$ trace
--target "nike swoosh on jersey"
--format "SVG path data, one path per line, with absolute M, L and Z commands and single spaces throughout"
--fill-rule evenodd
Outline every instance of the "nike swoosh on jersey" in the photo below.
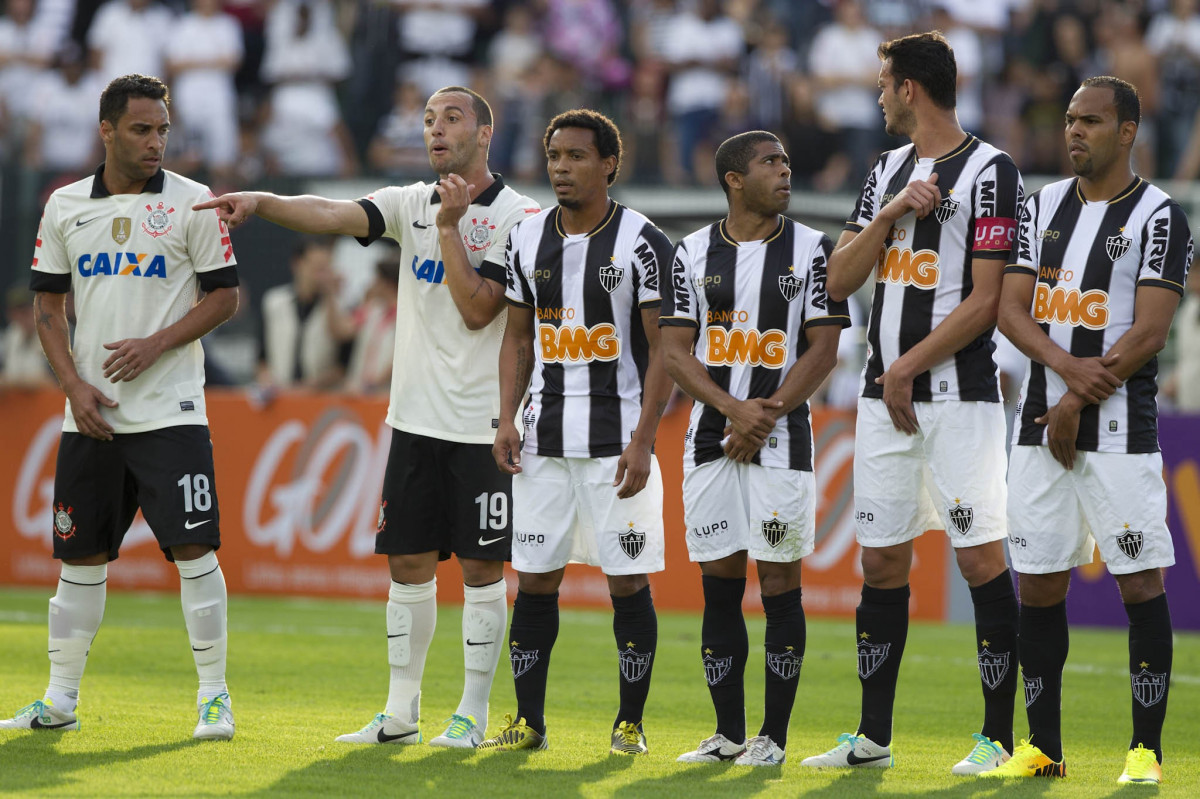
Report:
M 430 226 L 423 224 L 419 221 L 413 221 L 412 224 L 414 228 L 425 230 Z
M 469 646 L 476 646 L 492 644 L 494 643 L 493 641 L 477 642 L 472 641 L 468 638 L 465 643 Z
M 847 763 L 852 766 L 857 765 L 875 762 L 889 758 L 890 754 L 871 757 L 858 757 L 852 750 L 846 754 Z
M 65 727 L 75 722 L 70 721 L 56 724 L 43 724 L 38 717 L 35 716 L 31 721 L 30 726 L 35 729 L 55 729 Z
M 212 521 L 211 519 L 207 519 L 199 522 L 193 523 L 189 520 L 186 520 L 184 526 L 186 530 L 190 530 L 208 523 Z
M 418 734 L 417 730 L 403 733 L 396 735 L 389 735 L 385 733 L 381 727 L 378 731 L 377 736 L 377 740 L 381 743 L 386 743 L 405 738 Z
M 504 540 L 505 536 L 500 537 L 486 540 L 481 537 L 478 540 L 478 545 L 482 546 L 486 546 L 496 542 Z
M 76 227 L 83 226 L 101 217 L 94 217 L 87 220 L 80 220 L 76 221 L 75 225 Z

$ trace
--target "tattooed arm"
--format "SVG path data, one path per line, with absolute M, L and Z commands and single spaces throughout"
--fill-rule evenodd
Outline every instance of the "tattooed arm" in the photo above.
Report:
M 100 390 L 83 380 L 78 373 L 71 353 L 70 336 L 66 312 L 66 294 L 45 292 L 36 292 L 34 306 L 37 333 L 46 356 L 64 392 L 67 396 L 76 425 L 81 434 L 101 440 L 112 440 L 113 429 L 100 413 L 100 406 L 114 408 L 118 404 L 104 395 Z
M 500 470 L 512 474 L 520 473 L 521 447 L 521 436 L 514 422 L 529 385 L 534 365 L 534 309 L 525 305 L 511 304 L 499 355 L 499 377 L 501 398 L 499 427 L 493 448 L 493 455 Z

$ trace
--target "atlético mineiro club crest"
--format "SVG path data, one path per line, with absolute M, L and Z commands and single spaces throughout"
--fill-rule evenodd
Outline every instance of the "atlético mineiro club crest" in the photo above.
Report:
M 633 644 L 629 643 L 625 649 L 618 652 L 620 669 L 623 677 L 628 682 L 638 682 L 644 678 L 651 664 L 653 652 L 639 653 L 634 650 Z
M 148 204 L 144 207 L 149 212 L 147 218 L 143 221 L 141 226 L 143 231 L 154 238 L 160 237 L 169 234 L 173 228 L 171 216 L 175 211 L 174 207 L 167 208 L 163 202 L 159 202 L 154 206 Z
M 1029 708 L 1042 692 L 1043 688 L 1043 681 L 1041 677 L 1031 678 L 1027 677 L 1023 677 L 1026 708 Z
M 1142 551 L 1144 538 L 1142 531 L 1130 530 L 1127 524 L 1125 526 L 1125 532 L 1117 537 L 1116 541 L 1121 551 L 1128 557 L 1135 560 L 1139 557 Z
M 705 650 L 703 661 L 705 672 L 706 681 L 708 685 L 713 686 L 721 682 L 729 672 L 732 664 L 732 656 L 723 658 L 714 658 L 711 650 Z
M 794 271 L 794 266 L 789 266 L 789 273 L 779 276 L 778 280 L 778 284 L 782 294 L 787 302 L 793 301 L 800 293 L 803 288 L 803 280 L 795 276 Z
M 864 679 L 871 676 L 887 658 L 891 643 L 873 644 L 864 639 L 857 642 L 858 669 L 860 677 Z
M 982 681 L 991 689 L 995 690 L 1005 677 L 1009 668 L 1010 654 L 1006 652 L 1002 653 L 992 653 L 986 647 L 978 653 L 977 659 Z
M 763 536 L 767 543 L 773 548 L 777 547 L 786 537 L 789 527 L 788 523 L 784 522 L 780 522 L 777 518 L 762 521 L 762 530 Z
M 793 647 L 789 646 L 781 653 L 766 652 L 766 661 L 768 668 L 782 680 L 791 680 L 798 677 L 804 657 L 795 654 Z
M 621 284 L 624 276 L 624 269 L 613 260 L 599 268 L 599 276 L 602 287 L 610 294 Z
M 54 521 L 55 535 L 64 540 L 71 538 L 76 533 L 76 527 L 70 514 L 73 512 L 73 507 L 67 506 L 65 508 L 63 503 L 57 503 L 54 515 Z
M 1106 251 L 1111 260 L 1115 262 L 1125 255 L 1132 245 L 1132 240 L 1123 235 L 1123 227 L 1118 233 L 1106 239 Z
M 628 531 L 618 535 L 619 544 L 622 550 L 631 560 L 636 558 L 641 554 L 644 549 L 646 541 L 646 533 L 633 529 L 633 522 L 630 522 Z
M 539 650 L 522 650 L 517 647 L 515 640 L 510 646 L 510 658 L 511 668 L 514 679 L 519 677 L 529 670 L 538 661 Z
M 954 505 L 948 508 L 948 515 L 953 526 L 961 534 L 966 535 L 972 527 L 973 521 L 973 508 L 969 505 L 963 505 L 960 500 L 956 499 Z
M 497 227 L 489 222 L 489 218 L 485 217 L 481 220 L 472 217 L 471 227 L 463 238 L 465 246 L 472 252 L 479 252 L 488 248 L 492 242 L 492 232 Z
M 936 219 L 940 225 L 945 225 L 956 215 L 961 204 L 948 194 L 941 201 L 934 211 Z
M 1144 707 L 1149 708 L 1162 700 L 1167 690 L 1167 673 L 1151 673 L 1144 667 L 1148 664 L 1142 663 L 1142 671 L 1137 674 L 1131 674 L 1131 685 L 1134 698 Z

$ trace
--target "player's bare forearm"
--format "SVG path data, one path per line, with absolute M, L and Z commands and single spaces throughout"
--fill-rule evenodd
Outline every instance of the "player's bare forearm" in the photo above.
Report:
M 829 259 L 826 287 L 829 297 L 835 301 L 843 301 L 860 288 L 870 277 L 879 259 L 880 252 L 893 223 L 877 217 L 860 232 L 843 231 Z
M 502 420 L 515 418 L 529 386 L 534 363 L 534 332 L 533 309 L 526 306 L 511 306 L 501 345 L 499 358 L 500 416 Z
M 1118 379 L 1126 380 L 1139 370 L 1166 345 L 1170 327 L 1181 298 L 1177 293 L 1169 289 L 1155 286 L 1139 286 L 1135 293 L 1134 323 L 1110 348 L 1105 356 L 1116 359 L 1108 368 Z
M 808 347 L 792 366 L 772 398 L 783 403 L 777 411 L 777 417 L 782 418 L 808 400 L 822 384 L 837 364 L 837 350 L 841 327 L 837 325 L 820 325 L 807 328 L 805 332 Z
M 220 219 L 233 229 L 248 220 L 250 216 L 257 216 L 278 225 L 300 232 L 315 234 L 336 234 L 363 237 L 369 235 L 369 221 L 366 211 L 354 201 L 329 199 L 314 195 L 282 196 L 267 192 L 237 192 L 216 197 L 193 206 L 193 210 L 215 209 Z
M 1036 279 L 1035 275 L 1020 273 L 1004 274 L 997 321 L 999 331 L 1025 355 L 1036 362 L 1053 369 L 1054 365 L 1070 355 L 1050 339 L 1031 315 Z
M 973 286 L 971 293 L 924 338 L 889 366 L 889 370 L 907 377 L 915 377 L 949 358 L 995 325 L 1001 288 L 1002 262 L 976 259 L 972 268 Z
M 695 328 L 676 326 L 660 328 L 661 344 L 665 369 L 670 377 L 690 396 L 695 400 L 716 409 L 728 418 L 736 400 L 715 383 L 702 363 L 692 352 L 692 345 Z
M 648 448 L 653 445 L 659 423 L 667 407 L 674 384 L 665 367 L 658 321 L 660 314 L 659 307 L 641 308 L 641 315 L 648 344 L 649 357 L 644 379 L 641 411 L 637 427 L 634 432 L 632 443 L 638 443 Z
M 492 322 L 505 306 L 505 287 L 483 276 L 471 266 L 458 227 L 439 229 L 439 239 L 444 267 L 446 284 L 457 309 L 467 328 L 471 330 L 482 329 Z
M 43 292 L 36 292 L 34 299 L 34 308 L 36 328 L 42 348 L 61 388 L 66 392 L 74 385 L 81 381 L 71 353 L 69 326 L 66 314 L 66 294 Z

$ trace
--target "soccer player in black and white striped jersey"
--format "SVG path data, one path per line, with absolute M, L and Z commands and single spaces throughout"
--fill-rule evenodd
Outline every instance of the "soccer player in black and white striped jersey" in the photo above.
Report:
M 516 718 L 480 747 L 501 750 L 546 748 L 544 708 L 549 659 L 558 631 L 558 591 L 568 561 L 599 565 L 606 575 L 613 606 L 620 675 L 620 705 L 612 733 L 612 754 L 639 754 L 647 752 L 643 715 L 657 643 L 657 622 L 647 574 L 664 569 L 661 475 L 653 451 L 654 435 L 672 389 L 658 347 L 659 271 L 672 252 L 668 238 L 644 216 L 609 199 L 608 191 L 620 168 L 621 140 L 613 121 L 592 110 L 567 111 L 551 120 L 544 137 L 548 173 L 559 204 L 519 223 L 510 234 L 507 255 L 509 317 L 500 352 L 501 419 L 492 453 L 500 471 L 513 475 L 513 566 L 520 576 L 508 640 L 518 706 Z M 520 410 L 524 429 L 524 445 L 513 419 Z
M 883 154 L 869 174 L 856 207 L 829 261 L 830 297 L 843 299 L 874 276 L 863 392 L 858 405 L 854 469 L 855 520 L 865 582 L 855 624 L 859 675 L 863 691 L 858 732 L 842 735 L 834 749 L 801 762 L 812 767 L 888 767 L 894 764 L 890 747 L 896 684 L 908 630 L 909 579 L 914 539 L 930 528 L 945 528 L 971 592 L 975 612 L 977 659 L 985 706 L 983 725 L 968 756 L 951 768 L 954 775 L 978 774 L 1007 760 L 1013 748 L 1012 726 L 1017 673 L 1017 603 L 1002 544 L 1006 536 L 1005 425 L 991 343 L 1002 273 L 1011 246 L 1022 189 L 1021 175 L 1008 155 L 962 130 L 955 111 L 956 63 L 946 38 L 937 31 L 903 37 L 880 45 L 880 101 L 888 134 L 910 137 L 911 144 Z
M 1140 102 L 1135 87 L 1111 76 L 1086 79 L 1067 108 L 1065 136 L 1076 178 L 1051 183 L 1029 197 L 1024 206 L 1012 264 L 1006 268 L 1000 310 L 1000 328 L 1031 361 L 1021 394 L 1009 471 L 1010 551 L 1020 579 L 1020 653 L 1031 739 L 994 776 L 1062 775 L 1061 686 L 1069 636 L 1065 603 L 1072 567 L 1090 563 L 1095 546 L 1115 577 L 1129 618 L 1129 664 L 1133 703 L 1133 733 L 1121 782 L 1160 783 L 1163 730 L 1173 655 L 1172 628 L 1161 569 L 1175 563 L 1157 433 L 1157 352 L 1164 346 L 1192 261 L 1193 243 L 1183 211 L 1170 197 L 1132 172 L 1131 155 L 1140 120 Z
M 782 216 L 790 201 L 790 162 L 776 135 L 755 130 L 727 139 L 716 152 L 716 170 L 729 204 L 729 216 L 684 238 L 677 247 L 670 282 L 664 281 L 664 311 L 660 321 L 669 373 L 695 399 L 685 445 L 683 495 L 688 558 L 700 562 L 705 602 L 700 653 L 717 718 L 716 732 L 677 760 L 698 763 L 734 760 L 738 765 L 777 766 L 784 763 L 788 728 L 805 650 L 806 627 L 801 598 L 801 558 L 814 551 L 816 490 L 812 466 L 812 440 L 807 401 L 834 367 L 840 330 L 851 323 L 846 302 L 831 302 L 826 293 L 826 264 L 833 244 L 826 235 Z M 749 644 L 741 606 L 750 556 L 755 558 L 766 619 L 764 720 L 758 734 L 746 739 L 744 676 Z

